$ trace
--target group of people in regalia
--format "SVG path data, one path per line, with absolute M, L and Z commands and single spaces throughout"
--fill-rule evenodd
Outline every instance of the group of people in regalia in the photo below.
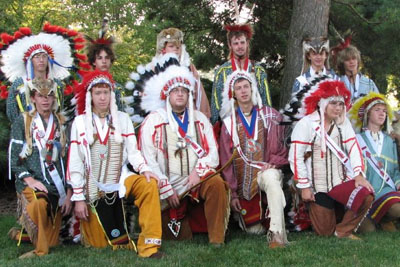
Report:
M 47 24 L 36 35 L 28 28 L 21 28 L 12 35 L 1 34 L 1 96 L 7 98 L 7 113 L 11 126 L 9 154 L 9 175 L 16 183 L 20 227 L 10 229 L 9 235 L 12 240 L 32 242 L 35 250 L 22 254 L 21 259 L 49 254 L 49 248 L 59 243 L 60 229 L 66 227 L 74 242 L 97 248 L 110 246 L 114 249 L 125 248 L 136 251 L 141 258 L 163 258 L 166 252 L 160 251 L 162 239 L 189 240 L 196 233 L 207 233 L 210 245 L 216 248 L 223 247 L 228 225 L 236 224 L 246 233 L 267 235 L 268 248 L 283 248 L 289 244 L 288 237 L 289 228 L 299 231 L 311 227 L 317 235 L 334 235 L 338 238 L 360 239 L 354 233 L 374 231 L 378 228 L 388 231 L 396 231 L 396 222 L 400 216 L 400 177 L 396 143 L 391 124 L 395 117 L 386 97 L 380 93 L 372 80 L 360 73 L 361 53 L 346 39 L 332 50 L 326 37 L 307 38 L 303 42 L 304 65 L 300 75 L 294 82 L 291 99 L 280 112 L 272 107 L 266 72 L 263 66 L 248 58 L 253 29 L 247 24 L 226 26 L 229 60 L 216 69 L 210 103 L 198 72 L 185 48 L 183 32 L 176 28 L 163 29 L 157 36 L 156 56 L 147 64 L 141 65 L 128 78 L 124 87 L 113 80 L 110 69 L 116 57 L 113 48 L 114 39 L 106 32 L 106 22 L 97 38 L 91 38 L 73 30 Z M 137 206 L 140 233 L 133 237 L 127 226 L 126 203 Z M 285 194 L 282 185 L 289 181 L 292 195 Z M 329 56 L 334 58 L 336 72 L 329 68 Z M 289 215 L 285 215 L 286 202 L 292 204 Z

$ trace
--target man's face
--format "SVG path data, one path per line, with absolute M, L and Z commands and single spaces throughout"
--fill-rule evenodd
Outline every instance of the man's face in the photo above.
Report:
M 111 98 L 111 90 L 108 84 L 98 84 L 91 88 L 91 92 L 93 108 L 99 112 L 105 112 L 109 111 L 110 102 Z
M 324 50 L 323 50 L 319 53 L 316 52 L 312 50 L 308 53 L 308 58 L 311 62 L 311 67 L 312 65 L 313 69 L 323 69 L 324 67 L 325 60 L 327 59 L 327 52 Z
M 93 64 L 95 68 L 96 69 L 102 71 L 109 71 L 111 67 L 111 57 L 107 54 L 105 50 L 101 50 L 96 56 L 95 62 Z
M 186 107 L 188 100 L 189 95 L 189 91 L 186 88 L 182 87 L 177 87 L 170 91 L 169 96 L 169 100 L 173 111 L 181 111 Z
M 340 116 L 344 111 L 344 103 L 341 101 L 330 101 L 328 105 L 326 107 L 325 113 L 325 117 L 330 120 L 335 120 L 339 118 Z
M 386 105 L 382 104 L 376 104 L 369 110 L 368 115 L 368 124 L 373 124 L 379 126 L 383 126 L 387 116 L 387 109 Z
M 181 45 L 174 42 L 167 42 L 162 52 L 164 53 L 162 54 L 171 53 L 175 53 L 179 58 L 181 54 L 181 50 L 182 46 Z
M 245 35 L 241 35 L 237 37 L 236 36 L 232 37 L 230 42 L 230 46 L 233 53 L 236 58 L 241 58 L 246 56 L 247 51 L 248 47 L 248 43 L 247 39 Z
M 358 70 L 358 62 L 356 58 L 357 57 L 351 57 L 344 61 L 344 68 L 346 73 L 348 73 L 357 74 Z
M 38 112 L 41 115 L 48 112 L 51 112 L 53 104 L 55 100 L 54 92 L 52 92 L 48 95 L 42 95 L 40 92 L 36 91 L 35 91 L 33 96 L 31 96 L 31 102 L 35 104 L 36 109 Z
M 32 62 L 34 70 L 34 71 L 39 72 L 45 72 L 47 71 L 48 61 L 48 55 L 45 53 L 43 52 L 35 54 L 32 58 Z
M 245 79 L 237 81 L 236 81 L 234 85 L 234 93 L 235 97 L 239 104 L 246 104 L 252 101 L 251 96 L 252 98 L 252 90 L 251 85 L 249 81 Z

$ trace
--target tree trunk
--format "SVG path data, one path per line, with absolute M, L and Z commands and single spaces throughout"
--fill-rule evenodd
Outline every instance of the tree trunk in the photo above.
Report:
M 280 107 L 284 107 L 291 95 L 292 87 L 296 77 L 300 75 L 303 62 L 302 47 L 302 42 L 304 38 L 309 37 L 327 36 L 328 30 L 329 12 L 331 0 L 293 0 L 293 9 L 289 31 L 289 35 L 286 60 L 282 83 L 281 85 L 282 91 L 280 101 Z

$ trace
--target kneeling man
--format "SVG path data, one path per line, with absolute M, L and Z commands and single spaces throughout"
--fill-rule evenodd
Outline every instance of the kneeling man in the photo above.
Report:
M 371 232 L 376 230 L 378 223 L 384 231 L 397 231 L 394 222 L 400 218 L 400 192 L 398 191 L 400 187 L 400 175 L 398 163 L 397 145 L 389 134 L 391 130 L 391 123 L 393 115 L 392 110 L 384 95 L 370 91 L 370 93 L 356 101 L 349 112 L 352 120 L 354 128 L 358 131 L 357 138 L 367 165 L 367 178 L 375 190 L 375 200 L 368 214 L 368 218 L 365 219 L 359 228 L 360 232 Z
M 297 187 L 301 192 L 302 201 L 309 203 L 309 213 L 314 231 L 319 235 L 335 235 L 340 238 L 360 239 L 353 234 L 365 216 L 373 200 L 373 188 L 364 175 L 364 164 L 360 148 L 357 142 L 355 134 L 350 122 L 346 117 L 345 107 L 350 105 L 350 93 L 342 82 L 326 79 L 314 84 L 303 99 L 302 107 L 305 111 L 305 116 L 296 124 L 291 137 L 292 141 L 289 154 L 289 159 Z
M 231 190 L 231 207 L 235 213 L 235 217 L 239 220 L 240 227 L 247 232 L 259 234 L 265 233 L 269 228 L 269 248 L 284 247 L 287 242 L 284 217 L 285 198 L 282 189 L 282 172 L 278 169 L 287 164 L 287 150 L 283 143 L 283 137 L 284 127 L 279 125 L 282 117 L 276 110 L 270 107 L 262 106 L 261 99 L 257 88 L 257 84 L 252 74 L 245 71 L 235 71 L 228 78 L 223 93 L 223 99 L 220 114 L 224 122 L 220 137 L 220 148 L 221 165 L 229 162 L 235 149 L 239 152 L 233 156 L 232 163 L 223 172 L 224 179 L 228 182 Z M 270 217 L 269 226 L 267 221 Z
M 162 207 L 169 206 L 167 216 L 163 216 L 163 225 L 167 225 L 164 235 L 170 233 L 177 238 L 181 235 L 191 238 L 193 232 L 208 232 L 209 242 L 218 247 L 224 243 L 226 229 L 229 216 L 229 204 L 227 186 L 215 170 L 219 164 L 219 159 L 216 142 L 210 122 L 205 115 L 193 108 L 193 94 L 195 81 L 192 75 L 186 67 L 171 65 L 156 77 L 149 80 L 144 89 L 144 96 L 161 96 L 161 98 L 154 97 L 152 107 L 161 107 L 148 115 L 142 124 L 140 132 L 140 147 L 146 160 L 150 167 L 160 178 L 160 197 L 162 201 Z M 190 230 L 184 220 L 186 216 L 190 221 Z M 191 197 L 182 198 L 183 194 L 189 191 Z M 199 200 L 201 206 L 195 205 Z M 193 221 L 194 216 L 199 216 Z
M 72 191 L 65 188 L 63 157 L 65 144 L 64 126 L 65 119 L 58 111 L 58 106 L 56 96 L 57 85 L 53 80 L 36 78 L 28 82 L 30 97 L 33 109 L 20 115 L 12 125 L 10 148 L 10 157 L 11 171 L 15 174 L 16 189 L 18 194 L 21 213 L 20 220 L 23 228 L 28 234 L 36 249 L 19 257 L 24 258 L 48 254 L 50 247 L 58 244 L 61 221 L 61 213 L 68 214 L 72 208 L 70 200 Z M 15 232 L 14 236 L 20 238 L 20 232 Z
M 81 221 L 82 242 L 86 245 L 97 247 L 104 247 L 108 244 L 115 249 L 122 247 L 136 249 L 127 232 L 123 207 L 122 198 L 133 195 L 136 205 L 139 209 L 139 224 L 142 230 L 138 242 L 138 253 L 140 257 L 150 257 L 159 258 L 163 255 L 158 250 L 161 244 L 161 215 L 157 183 L 158 179 L 150 170 L 137 147 L 136 139 L 133 126 L 128 115 L 117 110 L 114 89 L 114 83 L 110 74 L 106 72 L 94 71 L 87 74 L 76 90 L 78 116 L 74 120 L 71 131 L 71 142 L 68 162 L 67 177 L 73 189 L 72 199 L 75 203 L 75 214 Z M 122 168 L 125 161 L 130 162 L 135 172 L 142 174 L 126 176 L 120 173 L 127 167 Z

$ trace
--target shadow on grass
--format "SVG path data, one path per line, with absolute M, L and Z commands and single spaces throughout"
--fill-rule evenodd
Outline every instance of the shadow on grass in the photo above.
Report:
M 103 249 L 85 248 L 80 245 L 61 245 L 52 249 L 49 255 L 43 257 L 23 260 L 19 260 L 18 256 L 34 248 L 29 244 L 23 244 L 19 247 L 7 237 L 7 231 L 17 223 L 14 216 L 0 215 L 0 266 L 213 266 L 344 266 L 399 266 L 400 257 L 397 251 L 397 243 L 400 237 L 400 233 L 388 233 L 380 232 L 361 236 L 364 241 L 340 240 L 334 237 L 317 237 L 312 232 L 298 233 L 290 233 L 288 237 L 291 243 L 287 248 L 272 250 L 268 249 L 266 236 L 247 235 L 236 228 L 231 229 L 228 233 L 226 240 L 226 245 L 220 248 L 215 248 L 208 245 L 208 237 L 204 235 L 195 235 L 193 240 L 180 242 L 164 241 L 161 249 L 168 255 L 162 260 L 142 259 L 131 251 L 124 250 L 112 251 L 110 247 Z

